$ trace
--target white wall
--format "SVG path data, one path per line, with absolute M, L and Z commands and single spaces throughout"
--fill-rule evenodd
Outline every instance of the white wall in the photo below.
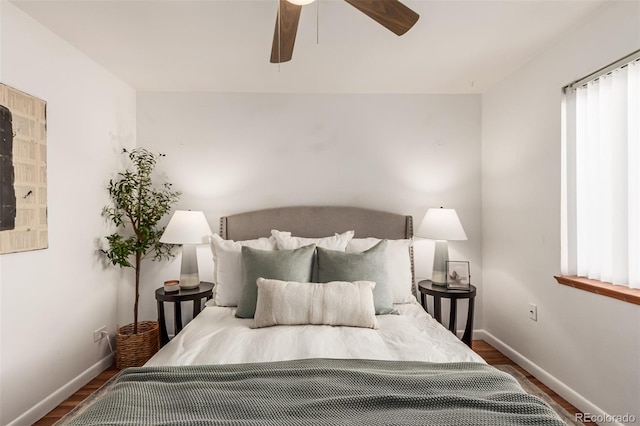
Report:
M 178 190 L 185 192 L 178 207 L 204 211 L 213 230 L 217 230 L 219 216 L 262 208 L 293 205 L 349 205 L 413 215 L 417 226 L 428 208 L 442 206 L 456 208 L 470 240 L 450 243 L 451 259 L 470 260 L 475 281 L 481 288 L 480 221 L 480 97 L 475 95 L 324 95 L 169 93 L 138 93 L 138 140 L 140 145 L 168 154 L 160 165 Z M 173 264 L 151 269 L 144 279 L 150 291 L 167 279 L 178 277 L 179 262 L 174 260 Z M 432 242 L 426 240 L 416 243 L 417 276 L 426 277 L 431 275 Z M 202 278 L 210 280 L 210 254 L 200 255 Z M 144 309 L 149 316 L 156 310 L 152 301 L 146 301 Z M 477 325 L 482 322 L 479 312 L 476 316 Z
M 560 273 L 560 217 L 561 89 L 564 85 L 640 48 L 640 2 L 609 3 L 539 57 L 483 96 L 482 119 L 482 188 L 483 198 L 484 326 L 504 352 L 525 357 L 545 380 L 545 372 L 555 376 L 559 383 L 547 376 L 546 381 L 579 408 L 592 413 L 602 410 L 613 415 L 633 414 L 640 420 L 640 306 L 558 285 L 552 275 Z M 528 320 L 528 302 L 538 304 L 538 322 Z
M 90 379 L 87 375 L 96 374 L 111 363 L 107 342 L 93 343 L 93 331 L 105 324 L 113 334 L 116 324 L 116 303 L 121 275 L 115 268 L 104 268 L 96 252 L 96 239 L 106 234 L 108 229 L 100 215 L 102 207 L 108 202 L 105 186 L 117 164 L 119 149 L 135 145 L 135 92 L 30 18 L 10 3 L 1 0 L 1 79 L 3 83 L 47 101 L 48 207 L 49 249 L 0 256 L 1 334 L 1 385 L 0 424 L 29 424 L 38 419 Z

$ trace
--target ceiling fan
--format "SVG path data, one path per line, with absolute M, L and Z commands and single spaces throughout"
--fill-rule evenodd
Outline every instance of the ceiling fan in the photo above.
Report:
M 279 8 L 275 28 L 270 61 L 272 63 L 280 63 L 289 61 L 292 57 L 300 14 L 303 5 L 311 3 L 315 0 L 279 0 Z M 404 34 L 417 22 L 419 15 L 415 12 L 397 0 L 344 0 L 348 3 L 399 36 Z

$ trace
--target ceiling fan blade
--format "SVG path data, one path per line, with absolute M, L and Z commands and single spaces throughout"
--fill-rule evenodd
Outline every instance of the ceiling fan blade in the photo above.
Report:
M 397 35 L 402 35 L 406 32 L 416 23 L 419 18 L 418 14 L 397 0 L 344 0 Z
M 278 14 L 275 27 L 270 62 L 273 63 L 280 63 L 289 61 L 292 57 L 295 41 L 300 14 L 302 6 L 296 5 L 291 3 L 286 0 L 280 0 Z

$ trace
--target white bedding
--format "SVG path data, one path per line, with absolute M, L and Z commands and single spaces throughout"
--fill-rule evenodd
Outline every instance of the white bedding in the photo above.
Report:
M 309 325 L 297 326 L 277 326 L 252 330 L 253 319 L 239 319 L 234 316 L 235 308 L 210 306 L 206 308 L 150 360 L 144 365 L 153 366 L 248 363 L 311 358 L 344 358 L 441 362 L 485 362 L 479 356 L 425 312 L 419 303 L 395 304 L 400 315 L 377 315 L 379 329 Z

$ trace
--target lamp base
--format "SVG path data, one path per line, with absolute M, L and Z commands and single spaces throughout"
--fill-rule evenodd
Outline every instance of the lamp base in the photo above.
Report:
M 444 273 L 434 271 L 432 275 L 432 285 L 437 286 L 445 287 L 447 285 Z
M 181 289 L 193 289 L 199 287 L 200 281 L 197 273 L 195 274 L 191 274 L 187 275 L 183 274 L 180 278 L 179 285 Z
M 200 281 L 198 271 L 196 251 L 196 246 L 193 244 L 184 244 L 182 248 L 181 271 L 179 285 L 181 289 L 191 289 L 199 287 Z
M 446 240 L 436 240 L 435 243 L 434 258 L 432 278 L 431 280 L 433 285 L 440 286 L 446 286 L 446 263 L 448 260 L 448 245 Z

